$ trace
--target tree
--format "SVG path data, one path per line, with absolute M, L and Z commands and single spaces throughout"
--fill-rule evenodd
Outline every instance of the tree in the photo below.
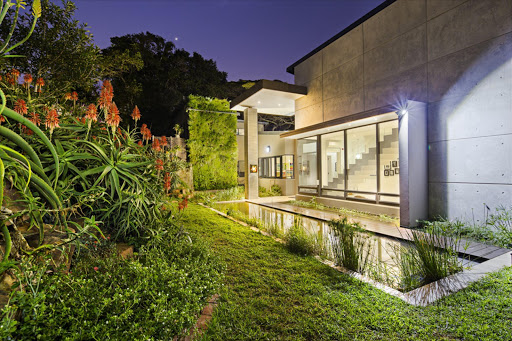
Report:
M 95 96 L 95 87 L 103 77 L 112 77 L 131 68 L 137 69 L 142 67 L 142 61 L 139 55 L 124 53 L 114 58 L 104 58 L 99 48 L 94 44 L 92 35 L 89 31 L 86 24 L 74 19 L 76 5 L 72 1 L 64 0 L 58 5 L 48 0 L 42 0 L 42 14 L 38 21 L 31 38 L 24 44 L 16 48 L 13 52 L 24 57 L 9 60 L 6 66 L 15 67 L 23 73 L 31 73 L 35 78 L 44 77 L 46 84 L 45 89 L 60 95 L 71 90 L 79 91 L 82 95 Z M 12 42 L 17 42 L 23 39 L 30 28 L 32 23 L 32 16 L 29 10 L 20 15 L 17 28 L 13 35 Z M 0 27 L 0 36 L 6 36 L 10 28 L 5 22 Z M 10 20 L 15 15 L 9 12 Z
M 227 74 L 218 70 L 215 61 L 205 59 L 198 53 L 191 54 L 183 49 L 177 49 L 173 43 L 153 33 L 147 32 L 111 38 L 111 46 L 103 51 L 104 56 L 113 57 L 122 53 L 139 54 L 143 61 L 144 65 L 140 70 L 132 69 L 112 77 L 112 84 L 116 90 L 115 97 L 125 105 L 119 109 L 126 115 L 130 113 L 136 103 L 142 112 L 142 123 L 146 123 L 156 135 L 169 135 L 173 126 L 177 123 L 185 128 L 185 136 L 188 132 L 186 130 L 188 116 L 185 111 L 188 95 L 192 94 L 209 97 L 226 98 L 230 96 L 237 95 L 244 90 L 242 86 L 237 84 L 233 85 L 226 80 Z M 236 88 L 242 89 L 236 92 Z

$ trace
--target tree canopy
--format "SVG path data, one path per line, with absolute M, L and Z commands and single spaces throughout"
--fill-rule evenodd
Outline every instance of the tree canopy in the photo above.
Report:
M 104 57 L 113 57 L 122 53 L 127 53 L 131 55 L 140 54 L 144 65 L 141 69 L 131 69 L 112 77 L 112 83 L 116 91 L 116 97 L 123 106 L 120 110 L 127 115 L 136 103 L 142 112 L 142 123 L 148 124 L 156 135 L 169 134 L 172 127 L 176 124 L 187 127 L 187 115 L 185 111 L 187 102 L 187 98 L 190 94 L 211 97 L 223 98 L 234 97 L 244 90 L 241 84 L 228 82 L 226 78 L 227 74 L 218 70 L 215 61 L 203 58 L 200 54 L 195 52 L 191 54 L 183 49 L 177 49 L 175 45 L 162 37 L 149 32 L 111 37 L 111 46 L 103 50 Z

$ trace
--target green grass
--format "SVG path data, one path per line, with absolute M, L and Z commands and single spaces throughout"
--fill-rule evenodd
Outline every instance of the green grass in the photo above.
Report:
M 210 242 L 214 251 L 227 265 L 224 285 L 220 292 L 221 298 L 208 329 L 202 339 L 209 340 L 431 340 L 435 339 L 458 340 L 501 340 L 512 339 L 512 267 L 490 276 L 462 291 L 439 301 L 434 305 L 424 308 L 411 306 L 400 300 L 326 266 L 311 257 L 302 257 L 291 253 L 280 243 L 220 216 L 205 208 L 191 204 L 185 213 L 184 224 L 188 230 Z

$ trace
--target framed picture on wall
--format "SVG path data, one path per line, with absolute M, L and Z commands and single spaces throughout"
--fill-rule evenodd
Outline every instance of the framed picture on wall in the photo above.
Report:
M 391 166 L 394 168 L 398 167 L 398 161 L 392 161 L 391 164 L 392 162 Z
M 389 169 L 385 169 L 384 172 L 384 176 L 389 176 L 390 174 L 390 170 Z
M 385 169 L 389 169 L 388 170 L 390 169 L 390 165 L 385 165 Z
M 389 171 L 389 176 L 394 176 L 394 171 L 392 170 Z
M 399 168 L 395 168 L 394 171 L 394 173 L 398 175 L 399 173 Z

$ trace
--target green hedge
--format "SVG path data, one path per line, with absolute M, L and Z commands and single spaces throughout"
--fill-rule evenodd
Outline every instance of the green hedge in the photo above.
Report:
M 236 125 L 237 119 L 236 115 L 219 113 L 229 111 L 229 102 L 226 100 L 190 95 L 188 105 L 189 109 L 198 109 L 202 111 L 189 110 L 189 137 L 188 144 L 190 161 L 193 167 L 194 185 L 194 190 L 223 189 L 230 188 L 237 185 L 237 158 Z

